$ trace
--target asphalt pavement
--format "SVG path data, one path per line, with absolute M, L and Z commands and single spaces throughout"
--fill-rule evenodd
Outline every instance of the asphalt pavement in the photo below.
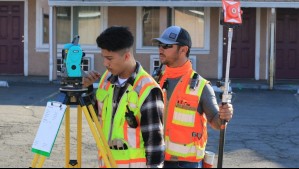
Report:
M 232 102 L 234 107 L 234 115 L 232 120 L 228 123 L 225 136 L 225 142 L 223 162 L 223 168 L 299 168 L 299 162 L 297 161 L 299 154 L 299 96 L 296 90 L 289 90 L 279 89 L 271 90 L 263 89 L 258 87 L 246 88 L 244 83 L 243 87 L 232 88 L 234 93 Z M 39 126 L 47 102 L 53 100 L 60 92 L 58 83 L 18 82 L 14 81 L 7 86 L 0 87 L 0 167 L 15 168 L 25 167 L 30 167 L 34 154 L 31 150 L 32 144 Z M 96 144 L 85 119 L 83 117 L 83 126 L 82 167 L 97 167 L 97 155 Z M 64 121 L 61 126 L 54 146 L 50 157 L 46 159 L 43 167 L 58 168 L 64 167 L 65 160 L 64 150 L 65 146 L 64 142 L 65 128 Z M 71 107 L 71 159 L 76 159 L 76 130 L 77 132 L 76 123 L 77 115 L 75 106 Z M 219 131 L 212 130 L 209 126 L 209 137 L 207 149 L 216 153 L 214 161 L 214 168 L 217 168 L 217 159 L 219 140 Z

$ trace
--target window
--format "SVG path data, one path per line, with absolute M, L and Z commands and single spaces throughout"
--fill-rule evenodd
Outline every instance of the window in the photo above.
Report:
M 159 22 L 160 11 L 158 7 L 153 7 L 149 8 L 143 8 L 142 14 L 142 22 L 143 32 L 142 45 L 145 46 L 152 46 L 152 39 L 158 37 L 160 33 L 159 32 L 160 23 Z
M 39 0 L 41 1 L 37 1 L 39 8 L 40 13 L 39 11 L 41 17 L 39 18 L 38 19 L 39 22 L 37 23 L 40 23 L 39 27 L 40 31 L 40 35 L 43 35 L 39 37 L 41 38 L 40 40 L 42 44 L 48 44 L 49 42 L 49 10 L 48 1 L 46 0 Z
M 173 8 L 159 7 L 140 7 L 137 11 L 137 35 L 137 52 L 147 53 L 151 53 L 155 49 L 152 42 L 152 39 L 160 36 L 160 35 L 168 26 L 175 25 L 180 26 L 184 28 L 189 32 L 192 39 L 192 46 L 191 53 L 208 54 L 209 46 L 209 8 L 197 7 L 177 7 Z
M 152 74 L 156 68 L 158 68 L 160 65 L 159 56 L 157 55 L 151 55 L 150 58 L 150 72 L 148 73 Z
M 168 18 L 170 19 L 174 19 L 174 24 L 182 27 L 186 29 L 189 33 L 192 38 L 192 47 L 195 48 L 204 48 L 204 41 L 205 35 L 204 37 L 205 30 L 204 23 L 205 25 L 204 14 L 205 16 L 204 8 L 198 7 L 191 7 L 187 8 L 175 8 L 173 12 L 174 12 L 173 18 Z
M 80 45 L 84 45 L 85 47 L 89 47 L 93 49 L 97 49 L 95 41 L 96 38 L 105 27 L 107 20 L 102 16 L 107 14 L 103 12 L 107 10 L 102 7 L 94 6 L 72 6 L 74 7 L 66 6 L 57 6 L 56 9 L 56 23 L 57 21 L 56 29 L 56 39 L 58 44 L 58 48 L 62 48 L 65 43 L 70 43 L 75 35 L 80 35 Z M 48 0 L 38 0 L 37 3 L 37 31 L 36 42 L 37 50 L 42 50 L 47 51 L 49 46 L 49 11 Z
M 70 43 L 71 39 L 71 8 L 69 7 L 58 7 L 57 10 L 56 18 L 57 22 L 57 26 L 56 30 L 57 36 L 57 43 L 62 44 Z
M 95 45 L 95 41 L 96 37 L 100 34 L 100 22 L 101 12 L 100 7 L 92 7 L 85 6 L 81 7 L 57 7 L 57 42 L 60 44 L 69 43 L 72 38 L 76 35 L 80 35 L 80 39 L 79 43 L 81 44 L 88 45 Z

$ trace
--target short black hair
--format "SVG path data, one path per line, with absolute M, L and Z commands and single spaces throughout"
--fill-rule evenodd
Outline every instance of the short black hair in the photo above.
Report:
M 120 26 L 113 26 L 109 28 L 108 28 L 99 35 L 96 40 L 97 44 L 99 48 L 109 50 L 107 51 L 112 51 L 116 52 L 125 49 L 130 48 L 133 46 L 134 42 L 134 38 L 132 34 L 129 30 L 128 27 Z

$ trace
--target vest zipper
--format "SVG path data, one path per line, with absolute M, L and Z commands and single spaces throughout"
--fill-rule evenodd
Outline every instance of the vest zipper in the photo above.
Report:
M 111 141 L 112 133 L 113 127 L 114 117 L 116 112 L 112 114 L 111 121 L 110 130 L 108 138 L 108 142 Z M 112 105 L 112 109 L 113 111 L 113 107 Z

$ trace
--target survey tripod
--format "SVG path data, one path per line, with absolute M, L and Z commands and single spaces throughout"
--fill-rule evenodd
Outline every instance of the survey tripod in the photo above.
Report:
M 116 168 L 117 166 L 115 161 L 112 156 L 110 149 L 102 131 L 102 129 L 94 108 L 92 104 L 92 93 L 88 93 L 88 88 L 65 88 L 61 87 L 60 90 L 60 94 L 57 99 L 62 103 L 67 105 L 65 116 L 65 168 L 81 168 L 82 148 L 82 109 L 85 116 L 93 136 L 96 142 L 97 147 L 101 154 L 105 163 L 108 168 Z M 70 105 L 77 105 L 77 148 L 77 160 L 71 160 L 70 157 Z M 45 162 L 46 156 L 35 154 L 34 158 L 32 162 L 32 168 L 41 168 Z

